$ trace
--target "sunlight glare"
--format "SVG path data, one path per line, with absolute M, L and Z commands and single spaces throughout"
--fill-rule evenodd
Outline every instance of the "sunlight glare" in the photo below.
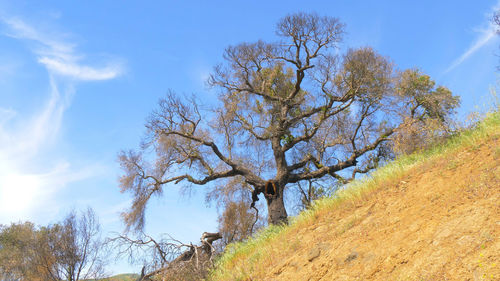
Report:
M 38 194 L 40 193 L 41 181 L 40 177 L 36 175 L 23 174 L 15 172 L 14 173 L 2 174 L 0 176 L 0 212 L 3 215 L 12 216 L 13 219 L 27 213 L 35 204 L 35 200 Z

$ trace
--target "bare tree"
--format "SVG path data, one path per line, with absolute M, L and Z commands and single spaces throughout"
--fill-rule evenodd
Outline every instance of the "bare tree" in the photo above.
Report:
M 41 227 L 36 227 L 31 223 L 13 224 L 9 227 L 0 227 L 0 280 L 52 280 L 57 281 L 61 280 L 74 281 L 86 279 L 96 279 L 102 277 L 105 263 L 103 243 L 100 238 L 100 226 L 92 209 L 89 209 L 78 218 L 74 212 L 69 214 L 62 223 Z
M 272 44 L 261 41 L 228 47 L 223 55 L 226 63 L 216 67 L 208 83 L 220 92 L 219 105 L 212 109 L 205 109 L 195 98 L 183 99 L 171 92 L 163 99 L 147 123 L 148 134 L 140 151 L 123 151 L 118 158 L 125 174 L 120 179 L 121 191 L 133 193 L 132 207 L 124 215 L 126 226 L 138 229 L 143 227 L 146 204 L 153 195 L 160 195 L 166 184 L 206 185 L 213 183 L 219 189 L 235 187 L 225 184 L 232 178 L 238 178 L 252 189 L 252 207 L 262 192 L 266 200 L 269 223 L 276 224 L 288 221 L 284 201 L 285 188 L 313 179 L 320 179 L 329 182 L 348 181 L 360 173 L 365 173 L 374 168 L 377 157 L 384 153 L 383 147 L 404 123 L 433 119 L 444 122 L 458 104 L 458 100 L 447 88 L 434 86 L 434 82 L 417 70 L 398 71 L 386 57 L 377 54 L 372 48 L 349 49 L 344 55 L 337 54 L 336 48 L 342 39 L 344 25 L 335 18 L 302 13 L 285 16 L 277 25 L 277 34 L 281 40 Z
M 250 203 L 245 200 L 240 201 L 231 201 L 226 204 L 223 212 L 219 217 L 219 231 L 222 237 L 219 250 L 223 250 L 224 247 L 230 243 L 235 242 L 242 241 L 248 238 L 263 225 L 257 208 L 249 209 L 248 207 Z
M 252 191 L 252 187 L 245 183 L 242 177 L 233 177 L 222 185 L 216 185 L 211 191 L 207 193 L 206 199 L 207 203 L 215 201 L 219 214 L 218 222 L 219 224 L 219 231 L 223 238 L 216 243 L 216 247 L 218 251 L 223 251 L 226 245 L 232 242 L 241 241 L 249 237 L 260 228 L 264 225 L 263 217 L 259 211 L 259 206 L 248 207 L 252 202 L 251 197 Z
M 104 259 L 105 249 L 104 244 L 100 237 L 100 225 L 93 210 L 89 209 L 79 217 L 73 212 L 68 215 L 61 224 L 57 224 L 47 227 L 43 227 L 38 233 L 36 251 L 38 265 L 44 269 L 44 280 L 52 280 L 56 281 L 61 280 L 74 281 L 86 279 L 97 279 L 103 277 L 104 273 L 105 257 Z
M 186 244 L 173 238 L 169 235 L 165 235 L 159 239 L 155 239 L 150 236 L 143 233 L 137 238 L 132 238 L 125 235 L 119 235 L 115 238 L 109 239 L 107 243 L 114 246 L 117 250 L 119 257 L 127 256 L 130 263 L 142 263 L 143 267 L 138 281 L 145 281 L 157 276 L 165 277 L 168 280 L 200 280 L 204 278 L 212 264 L 212 259 L 215 253 L 213 242 L 223 237 L 218 233 L 212 233 L 204 232 L 200 240 L 200 245 Z
M 178 256 L 190 246 L 175 239 L 168 235 L 165 235 L 157 239 L 143 233 L 141 233 L 138 237 L 134 238 L 121 234 L 106 241 L 117 250 L 117 258 L 127 257 L 128 261 L 133 264 L 142 264 L 144 267 L 143 271 L 152 272 L 165 267 L 172 260 Z

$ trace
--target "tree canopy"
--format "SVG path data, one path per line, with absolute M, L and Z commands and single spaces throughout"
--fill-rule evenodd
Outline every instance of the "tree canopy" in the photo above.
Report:
M 216 66 L 208 82 L 220 94 L 217 105 L 209 106 L 195 97 L 185 98 L 170 91 L 151 115 L 146 125 L 147 134 L 140 149 L 120 152 L 119 160 L 124 172 L 120 179 L 121 191 L 132 193 L 133 201 L 130 209 L 123 214 L 127 226 L 140 230 L 144 225 L 144 215 L 147 203 L 153 195 L 160 195 L 167 184 L 179 184 L 200 186 L 209 185 L 208 191 L 217 190 L 227 195 L 232 190 L 243 189 L 251 192 L 254 204 L 260 193 L 264 194 L 268 209 L 268 222 L 274 224 L 286 221 L 287 215 L 283 198 L 287 187 L 310 180 L 322 180 L 328 183 L 347 182 L 360 173 L 366 173 L 377 167 L 379 162 L 391 153 L 390 141 L 404 125 L 434 120 L 445 124 L 460 101 L 445 87 L 437 86 L 431 78 L 416 69 L 400 70 L 387 58 L 369 47 L 349 49 L 341 55 L 339 45 L 344 34 L 344 25 L 336 18 L 305 13 L 296 13 L 282 18 L 276 26 L 277 42 L 260 41 L 229 46 L 224 53 L 225 63 Z

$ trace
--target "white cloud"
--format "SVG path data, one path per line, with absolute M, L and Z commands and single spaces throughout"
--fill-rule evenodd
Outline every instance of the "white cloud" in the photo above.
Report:
M 480 35 L 476 38 L 469 48 L 460 56 L 452 62 L 450 66 L 445 70 L 445 74 L 451 71 L 457 67 L 461 64 L 480 49 L 493 39 L 495 38 L 496 34 L 497 28 L 491 21 L 493 13 L 500 10 L 500 1 L 498 1 L 497 4 L 490 9 L 489 13 L 486 14 L 487 22 L 487 27 L 478 30 Z
M 75 44 L 72 44 L 56 38 L 62 35 L 56 35 L 52 32 L 48 31 L 42 32 L 36 29 L 19 18 L 11 17 L 12 18 L 3 17 L 2 20 L 9 29 L 5 35 L 18 39 L 24 39 L 36 42 L 39 44 L 36 52 L 42 55 L 53 56 L 68 60 L 74 60 L 78 58 L 74 53 Z
M 64 112 L 69 106 L 77 81 L 92 81 L 113 79 L 123 73 L 122 64 L 106 62 L 104 67 L 92 67 L 81 63 L 85 56 L 75 51 L 76 45 L 66 40 L 62 40 L 63 36 L 50 31 L 41 31 L 17 18 L 0 18 L 0 23 L 4 23 L 8 30 L 5 36 L 29 42 L 37 62 L 45 66 L 48 73 L 49 92 L 48 97 L 41 107 L 30 114 L 18 114 L 16 109 L 0 103 L 0 224 L 20 220 L 35 220 L 42 213 L 52 212 L 52 216 L 58 212 L 61 204 L 55 201 L 59 192 L 70 184 L 102 174 L 104 169 L 98 163 L 76 168 L 56 147 L 61 141 L 60 129 L 63 122 Z M 52 152 L 58 152 L 57 158 Z
M 47 57 L 41 57 L 38 61 L 43 64 L 51 71 L 57 74 L 74 78 L 80 80 L 92 81 L 93 80 L 105 80 L 112 79 L 118 76 L 121 72 L 121 68 L 117 65 L 108 66 L 103 68 L 98 69 L 80 65 L 67 61 L 55 59 Z
M 7 129 L 7 125 L 17 117 L 24 117 L 17 114 L 15 110 L 11 109 L 0 109 L 0 117 L 5 116 L 0 124 L 0 134 L 3 138 L 0 138 L 0 153 L 16 159 L 20 160 L 34 156 L 43 146 L 48 144 L 56 138 L 60 128 L 64 111 L 66 108 L 66 101 L 62 99 L 55 81 L 51 76 L 50 81 L 50 96 L 43 107 L 36 113 L 29 117 L 26 117 L 20 121 L 18 126 L 12 130 Z
M 3 18 L 2 20 L 9 29 L 6 35 L 14 38 L 31 41 L 35 43 L 34 51 L 38 56 L 38 62 L 44 65 L 53 74 L 78 80 L 88 81 L 107 80 L 115 78 L 121 75 L 124 71 L 122 62 L 109 62 L 103 67 L 94 67 L 81 64 L 81 60 L 86 57 L 80 54 L 75 51 L 76 45 L 60 39 L 61 35 L 50 32 L 44 32 L 36 29 L 19 18 Z
M 51 77 L 50 82 L 51 86 L 49 98 L 41 109 L 29 117 L 22 120 L 15 126 L 9 126 L 22 117 L 13 110 L 0 108 L 0 137 L 0 223 L 4 223 L 24 219 L 32 219 L 39 210 L 54 206 L 49 203 L 55 193 L 69 183 L 92 175 L 91 174 L 78 172 L 72 170 L 69 163 L 64 160 L 57 160 L 52 163 L 39 163 L 43 152 L 55 142 L 58 136 L 63 116 L 67 103 L 62 99 L 54 79 Z
M 457 67 L 482 47 L 487 44 L 490 40 L 494 38 L 496 35 L 495 27 L 492 25 L 490 25 L 490 28 L 481 32 L 481 34 L 474 42 L 471 47 L 467 50 L 450 65 L 445 71 L 445 73 L 449 72 Z
M 47 171 L 30 173 L 25 171 L 26 167 L 21 164 L 29 164 L 18 161 L 9 166 L 5 166 L 4 155 L 0 155 L 0 166 L 3 170 L 0 174 L 0 223 L 6 223 L 14 221 L 25 220 L 35 221 L 43 217 L 42 213 L 54 214 L 58 213 L 59 209 L 62 205 L 60 202 L 56 202 L 56 194 L 69 184 L 75 182 L 94 176 L 98 173 L 97 168 L 88 167 L 83 170 L 74 170 L 68 162 L 61 161 Z

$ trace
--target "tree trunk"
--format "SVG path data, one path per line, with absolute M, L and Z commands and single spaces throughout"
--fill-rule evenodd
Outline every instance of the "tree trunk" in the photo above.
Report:
M 276 185 L 274 189 L 270 189 L 266 187 L 265 192 L 264 192 L 267 203 L 268 211 L 268 224 L 278 224 L 287 223 L 287 213 L 285 208 L 283 195 L 284 187 L 277 186 Z

